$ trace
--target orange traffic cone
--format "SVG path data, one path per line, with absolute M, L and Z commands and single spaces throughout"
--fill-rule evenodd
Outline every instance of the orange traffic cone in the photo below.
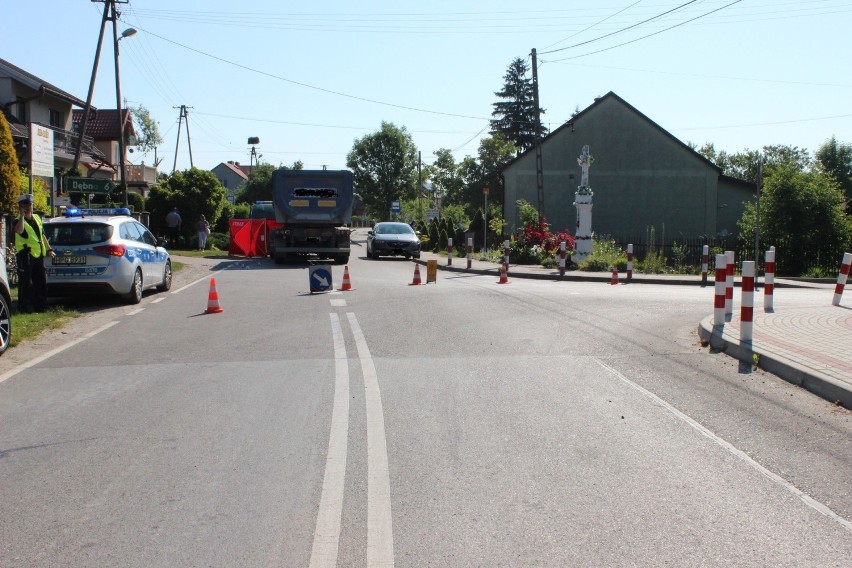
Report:
M 507 263 L 506 264 L 505 262 L 501 264 L 500 279 L 497 283 L 500 284 L 508 284 Z
M 422 284 L 421 277 L 419 269 L 419 264 L 415 262 L 415 269 L 414 273 L 413 280 L 409 285 L 420 285 Z
M 344 273 L 342 287 L 337 290 L 341 291 L 346 291 L 355 290 L 351 285 L 348 268 L 347 264 L 344 269 Z
M 615 285 L 619 284 L 619 278 L 617 269 L 613 266 L 611 269 L 611 271 L 612 269 L 610 285 Z
M 223 312 L 222 308 L 219 306 L 219 302 L 216 287 L 215 278 L 210 278 L 210 286 L 208 298 L 208 305 L 205 313 L 211 314 L 212 313 L 219 313 Z

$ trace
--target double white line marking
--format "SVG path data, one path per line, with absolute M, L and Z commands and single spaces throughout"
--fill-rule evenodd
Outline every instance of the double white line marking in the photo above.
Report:
M 389 470 L 382 404 L 376 370 L 366 340 L 354 314 L 346 313 L 354 337 L 361 365 L 366 397 L 367 443 L 368 451 L 368 500 L 367 567 L 393 567 L 394 559 Z M 310 563 L 311 568 L 336 567 L 338 552 L 348 446 L 349 412 L 349 371 L 342 326 L 338 314 L 330 313 L 335 359 L 335 391 L 328 454 Z

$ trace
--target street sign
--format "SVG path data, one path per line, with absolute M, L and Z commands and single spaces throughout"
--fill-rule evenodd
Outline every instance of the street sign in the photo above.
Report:
M 116 186 L 112 180 L 91 178 L 80 178 L 68 177 L 66 188 L 69 193 L 108 194 L 115 190 Z
M 311 265 L 309 268 L 309 284 L 311 293 L 318 292 L 327 292 L 333 288 L 332 275 L 330 265 Z
M 398 214 L 401 210 L 399 201 L 393 201 L 392 204 L 391 209 L 391 213 Z

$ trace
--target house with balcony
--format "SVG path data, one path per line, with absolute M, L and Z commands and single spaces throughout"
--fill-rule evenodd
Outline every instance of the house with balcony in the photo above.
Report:
M 122 109 L 120 114 L 114 109 L 92 109 L 87 119 L 85 135 L 94 141 L 94 145 L 106 156 L 111 164 L 115 164 L 113 178 L 117 184 L 120 180 L 118 169 L 120 162 L 119 148 L 120 128 L 119 120 L 124 120 L 125 146 L 125 151 L 133 153 L 133 149 L 126 147 L 132 144 L 136 134 L 131 114 L 129 109 Z M 125 178 L 130 192 L 136 192 L 144 197 L 148 197 L 148 190 L 157 182 L 157 168 L 151 165 L 130 163 L 125 155 Z M 79 132 L 81 126 L 84 110 L 75 108 L 72 119 L 74 132 Z M 90 177 L 94 177 L 95 171 L 90 171 Z
M 73 130 L 72 120 L 74 107 L 85 107 L 85 102 L 61 89 L 5 60 L 0 58 L 0 106 L 10 125 L 20 166 L 29 170 L 31 153 L 30 134 L 30 124 L 36 124 L 49 129 L 53 132 L 54 176 L 48 186 L 52 188 L 55 196 L 60 186 L 61 175 L 72 167 L 77 146 L 80 141 L 78 134 Z M 111 179 L 115 177 L 116 171 L 106 154 L 95 145 L 93 137 L 83 136 L 80 147 L 81 151 L 79 169 L 91 177 L 105 177 Z

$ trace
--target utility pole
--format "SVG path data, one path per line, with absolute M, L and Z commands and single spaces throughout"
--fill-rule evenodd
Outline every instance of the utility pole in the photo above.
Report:
M 95 56 L 88 91 L 86 103 L 83 110 L 78 137 L 76 143 L 74 158 L 71 169 L 72 171 L 77 169 L 81 157 L 82 143 L 88 121 L 99 62 L 106 25 L 109 20 L 109 16 L 111 5 L 111 1 L 106 1 L 105 4 Z
M 539 94 L 537 70 L 537 57 L 536 50 L 534 47 L 531 52 L 532 64 L 532 72 L 533 90 L 535 121 L 535 142 L 538 204 L 539 217 L 544 215 L 544 195 L 543 172 L 542 156 L 541 137 L 541 126 L 540 111 Z
M 179 145 L 181 125 L 185 118 L 186 124 L 186 129 L 188 145 L 189 146 L 190 164 L 191 168 L 194 167 L 192 155 L 190 135 L 189 133 L 188 108 L 194 108 L 182 105 L 179 107 L 172 107 L 180 109 L 175 153 L 173 165 L 172 173 L 176 172 L 176 168 L 178 149 Z
M 754 260 L 756 268 L 759 264 L 759 251 L 760 229 L 760 201 L 763 179 L 763 157 L 762 154 L 759 158 L 757 180 L 757 192 L 756 207 L 755 211 L 756 215 L 755 220 L 755 247 Z M 755 273 L 755 284 L 758 284 L 757 271 Z

